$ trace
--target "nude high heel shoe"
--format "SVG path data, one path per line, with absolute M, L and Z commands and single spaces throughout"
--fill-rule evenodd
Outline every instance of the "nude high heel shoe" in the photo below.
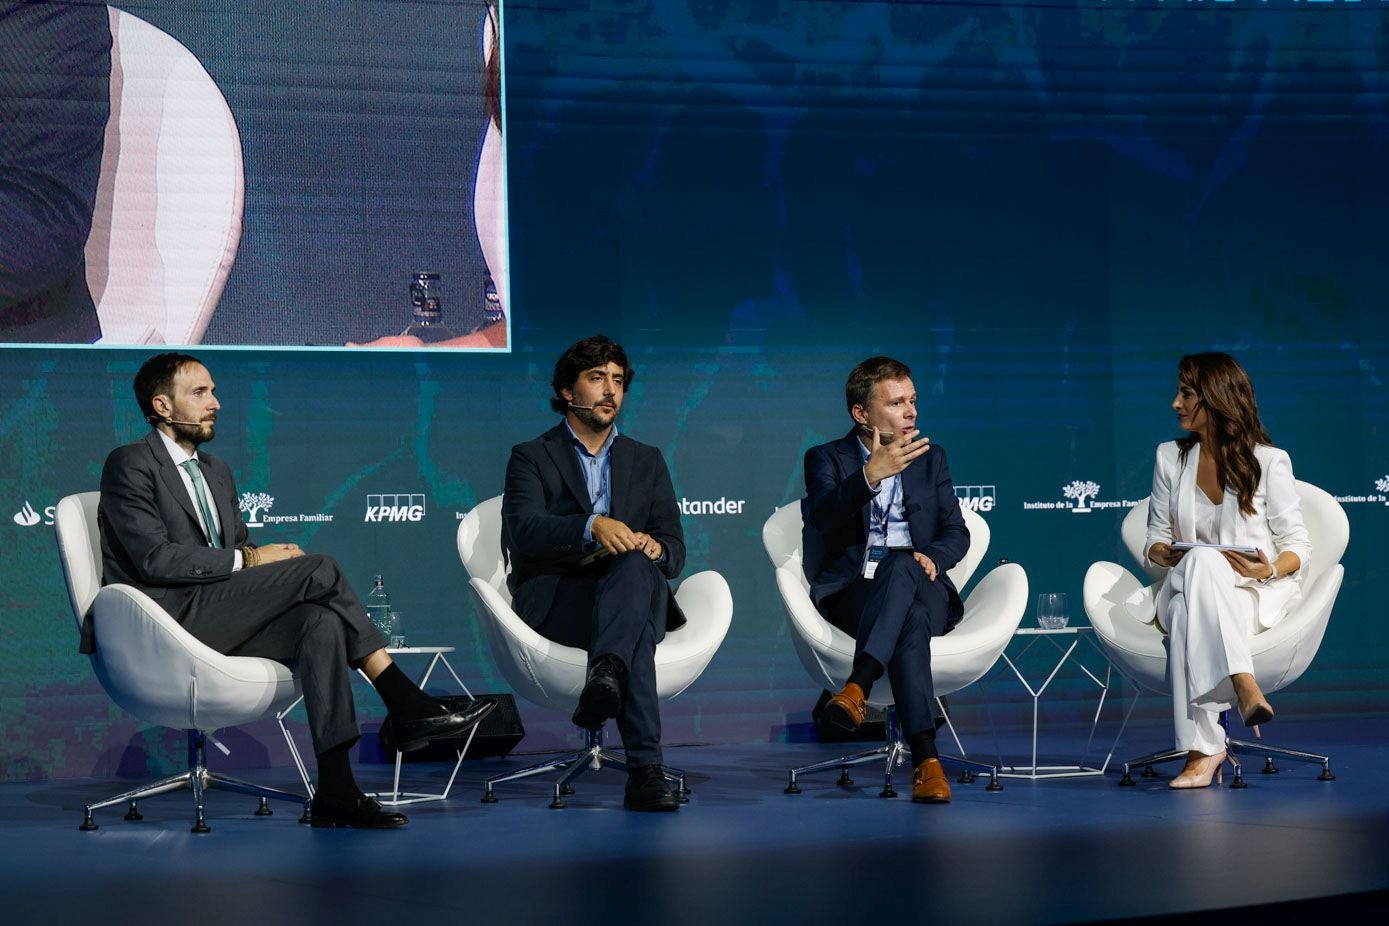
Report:
M 1173 779 L 1169 784 L 1169 789 L 1188 789 L 1209 787 L 1213 780 L 1217 783 L 1223 782 L 1223 766 L 1228 756 L 1224 751 L 1210 756 L 1205 756 L 1192 772 L 1184 772 Z
M 1241 673 L 1230 677 L 1235 686 L 1241 718 L 1246 726 L 1253 727 L 1271 722 L 1274 717 L 1274 711 L 1251 674 Z

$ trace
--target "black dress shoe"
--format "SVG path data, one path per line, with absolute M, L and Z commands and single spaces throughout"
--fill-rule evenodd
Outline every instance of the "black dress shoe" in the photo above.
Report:
M 421 718 L 406 719 L 388 715 L 381 728 L 380 735 L 383 745 L 401 752 L 410 752 L 425 748 L 431 740 L 454 738 L 465 735 L 484 717 L 496 707 L 495 699 L 469 699 L 464 707 Z
M 629 770 L 629 775 L 625 790 L 624 805 L 629 810 L 648 812 L 665 812 L 676 811 L 679 807 L 678 800 L 666 782 L 659 765 L 644 765 Z
M 314 796 L 311 802 L 310 817 L 311 826 L 315 828 L 351 828 L 380 829 L 401 827 L 408 823 L 408 818 L 402 814 L 387 810 L 376 800 L 360 793 L 352 797 L 329 796 L 320 792 Z
M 587 682 L 580 695 L 578 705 L 571 718 L 573 725 L 589 730 L 600 730 L 607 719 L 615 717 L 619 711 L 621 702 L 621 684 L 627 675 L 627 668 L 617 656 L 603 655 L 590 668 Z

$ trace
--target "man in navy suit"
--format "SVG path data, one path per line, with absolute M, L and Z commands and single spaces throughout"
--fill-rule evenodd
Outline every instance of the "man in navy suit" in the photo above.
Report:
M 943 450 L 917 431 L 917 395 L 906 364 L 878 355 L 855 366 L 846 383 L 846 404 L 855 426 L 841 439 L 811 448 L 805 456 L 806 497 L 803 502 L 803 565 L 816 607 L 828 621 L 856 638 L 855 658 L 849 680 L 826 706 L 828 721 L 851 731 L 864 721 L 871 687 L 886 671 L 914 763 L 913 801 L 927 803 L 948 803 L 951 793 L 935 747 L 935 699 L 931 673 L 930 640 L 951 630 L 964 613 L 960 596 L 946 572 L 965 556 L 970 542 Z
M 660 721 L 654 662 L 655 647 L 666 631 L 685 623 L 668 584 L 684 569 L 685 548 L 673 486 L 661 452 L 618 433 L 615 423 L 634 373 L 621 346 L 599 334 L 573 344 L 557 361 L 552 379 L 551 409 L 564 416 L 562 422 L 536 439 L 514 447 L 507 467 L 502 514 L 502 543 L 512 569 L 507 579 L 517 615 L 548 640 L 589 651 L 589 671 L 572 722 L 593 731 L 615 716 L 626 751 L 629 777 L 624 802 L 628 810 L 673 811 L 679 804 L 661 774 Z
M 320 775 L 310 811 L 314 827 L 392 828 L 408 821 L 360 792 L 350 768 L 349 751 L 358 738 L 350 669 L 358 668 L 367 675 L 389 710 L 381 736 L 404 752 L 425 747 L 431 739 L 463 736 L 495 706 L 495 700 L 437 699 L 422 692 L 390 659 L 383 636 L 370 622 L 361 603 L 332 557 L 306 553 L 295 544 L 252 544 L 239 512 L 231 467 L 200 447 L 214 437 L 220 407 L 211 373 L 195 356 L 167 352 L 146 360 L 135 377 L 134 393 L 151 430 L 143 439 L 112 450 L 103 468 L 98 518 L 103 557 L 103 584 L 128 584 L 146 593 L 190 634 L 220 653 L 292 661 L 303 692 Z M 102 633 L 89 614 L 84 623 L 81 652 L 95 653 Z

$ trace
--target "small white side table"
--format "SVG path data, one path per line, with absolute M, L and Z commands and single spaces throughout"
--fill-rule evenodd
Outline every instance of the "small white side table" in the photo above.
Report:
M 1008 648 L 1014 648 L 1019 640 L 1025 642 L 1011 655 L 1006 648 L 1001 658 L 1032 699 L 1030 763 L 1006 764 L 999 755 L 1000 775 L 1004 777 L 1038 779 L 1086 777 L 1104 775 L 1115 751 L 1113 745 L 1099 766 L 1087 764 L 1094 741 L 1103 708 L 1117 675 L 1104 650 L 1096 641 L 1093 628 L 1086 626 L 1070 626 L 1059 629 L 1023 628 L 1016 630 Z M 1038 730 L 1042 699 L 1051 683 L 1068 663 L 1078 669 L 1088 681 L 1099 690 L 1099 697 L 1091 722 L 1085 750 L 1074 765 L 1038 765 Z M 1042 681 L 1030 681 L 1018 664 L 1043 640 L 1052 646 L 1058 658 Z M 1097 673 L 1073 657 L 1082 640 L 1103 660 L 1104 669 Z
M 468 749 L 477 731 L 476 724 L 457 753 L 457 760 L 443 789 L 440 793 L 401 791 L 400 785 L 402 754 L 397 750 L 392 788 L 389 792 L 369 792 L 385 806 L 395 806 L 447 799 Z M 455 653 L 455 646 L 408 646 L 387 648 L 386 652 L 394 659 L 400 657 L 431 656 L 428 664 L 418 682 L 419 688 L 424 689 L 438 666 L 443 666 L 464 694 L 471 698 L 471 692 L 446 658 L 446 654 Z M 277 720 L 308 793 L 312 798 L 314 791 L 306 766 L 285 723 L 286 716 L 302 702 L 302 695 L 277 715 Z M 366 681 L 367 676 L 358 669 L 358 675 Z

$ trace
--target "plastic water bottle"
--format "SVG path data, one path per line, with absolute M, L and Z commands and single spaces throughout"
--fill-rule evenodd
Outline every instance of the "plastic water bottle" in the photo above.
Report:
M 392 613 L 390 597 L 384 586 L 383 577 L 377 574 L 374 581 L 374 586 L 366 598 L 365 607 L 370 620 L 382 635 L 389 641 L 392 635 Z
M 419 272 L 414 274 L 409 288 L 412 311 L 412 322 L 401 334 L 405 336 L 415 336 L 425 343 L 434 343 L 454 338 L 456 333 L 443 324 L 440 276 L 437 272 Z

